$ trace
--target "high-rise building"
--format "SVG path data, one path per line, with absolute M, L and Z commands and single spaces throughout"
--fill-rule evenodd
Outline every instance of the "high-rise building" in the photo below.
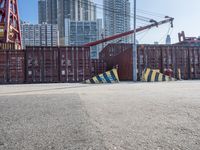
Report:
M 166 44 L 171 44 L 171 39 L 170 35 L 167 35 L 166 40 Z
M 22 44 L 24 49 L 27 46 L 58 46 L 59 44 L 59 34 L 57 25 L 47 24 L 34 24 L 36 25 L 26 23 L 22 23 L 21 26 Z
M 59 29 L 60 35 L 60 44 L 63 45 L 65 44 L 65 19 L 67 18 L 74 21 L 92 21 L 96 20 L 96 7 L 93 2 L 90 1 L 92 0 L 57 0 L 57 21 Z
M 47 19 L 47 23 L 50 24 L 57 24 L 57 0 L 46 0 L 46 8 L 47 12 L 46 13 Z
M 83 45 L 83 44 L 98 40 L 101 38 L 102 26 L 102 19 L 98 19 L 95 21 L 73 21 L 69 19 L 65 19 L 65 45 L 74 45 L 76 46 Z M 100 45 L 99 45 L 91 48 L 91 58 L 98 58 L 99 49 L 100 51 L 101 49 Z
M 41 24 L 47 21 L 46 18 L 47 20 L 46 15 L 46 0 L 38 0 L 38 23 Z
M 110 36 L 116 34 L 125 32 L 130 30 L 130 4 L 129 0 L 105 0 L 103 1 L 104 11 L 104 22 L 105 36 Z M 128 42 L 132 39 L 127 37 L 128 38 L 122 38 L 123 42 Z

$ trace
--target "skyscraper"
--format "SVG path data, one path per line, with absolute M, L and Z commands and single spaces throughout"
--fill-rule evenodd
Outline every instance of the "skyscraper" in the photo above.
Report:
M 167 35 L 166 40 L 166 44 L 171 44 L 171 39 L 170 35 Z
M 50 24 L 57 24 L 57 0 L 46 0 L 46 8 L 47 12 L 46 13 L 47 19 L 47 23 Z
M 57 21 L 59 29 L 60 35 L 60 44 L 63 45 L 65 44 L 65 20 L 66 18 L 71 20 L 74 21 L 92 21 L 96 20 L 96 7 L 93 2 L 90 1 L 92 0 L 57 0 Z
M 103 1 L 104 9 L 104 22 L 105 36 L 110 36 L 116 34 L 125 32 L 130 30 L 130 4 L 129 0 L 105 0 Z M 123 38 L 123 42 L 127 42 L 131 39 L 127 38 Z
M 72 21 L 69 19 L 65 19 L 65 45 L 74 45 L 79 46 L 84 44 L 87 43 L 98 40 L 101 38 L 102 26 L 102 19 L 98 19 L 94 21 Z M 98 53 L 102 47 L 100 46 L 102 45 L 97 45 L 99 46 L 93 46 L 91 49 L 91 58 L 98 58 Z
M 38 23 L 41 24 L 45 22 L 46 22 L 46 0 L 38 0 Z

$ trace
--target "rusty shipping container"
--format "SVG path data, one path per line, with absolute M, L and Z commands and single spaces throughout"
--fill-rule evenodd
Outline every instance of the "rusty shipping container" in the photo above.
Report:
M 1 50 L 0 53 L 0 83 L 3 84 L 7 84 L 24 83 L 25 81 L 25 74 L 24 57 L 25 55 L 24 50 L 17 50 L 19 51 L 11 50 Z
M 60 81 L 63 82 L 80 82 L 90 78 L 91 77 L 90 66 L 90 48 L 88 47 L 60 47 L 59 57 L 60 63 Z
M 58 59 L 59 61 L 58 54 L 58 48 L 56 47 L 27 47 L 26 50 L 26 82 L 29 83 L 54 83 L 59 82 L 59 70 Z
M 190 46 L 165 45 L 138 45 L 138 80 L 140 80 L 140 78 L 144 69 L 148 67 L 154 69 L 158 70 L 163 73 L 168 69 L 171 69 L 173 72 L 172 76 L 178 78 L 181 74 L 181 78 L 186 80 L 191 79 L 200 79 L 200 47 Z M 104 60 L 107 64 L 107 69 L 110 69 L 117 65 L 118 65 L 119 71 L 118 69 L 119 77 L 122 80 L 132 80 L 132 70 L 133 72 L 132 63 L 132 45 L 130 44 L 122 44 L 121 48 L 123 49 L 119 50 L 120 44 L 111 44 L 104 48 L 100 54 L 100 58 Z M 117 52 L 114 52 L 115 48 Z
M 55 83 L 64 82 L 62 83 L 69 82 L 81 82 L 92 77 L 94 75 L 104 72 L 106 68 L 105 63 L 101 60 L 97 60 L 91 61 L 90 56 L 90 47 L 78 47 L 74 46 L 68 47 L 39 47 L 27 47 L 26 50 L 4 50 L 0 51 L 0 83 L 4 84 L 9 83 Z
M 106 68 L 106 64 L 104 60 L 100 59 L 91 59 L 91 75 L 94 76 L 101 74 L 107 71 Z
M 91 73 L 90 72 L 90 48 L 88 47 L 27 47 L 26 52 L 26 82 L 29 83 L 41 83 L 72 82 L 80 82 L 89 78 L 90 78 Z
M 189 53 L 188 51 L 189 59 L 189 73 L 190 71 L 189 77 L 193 79 L 200 79 L 200 49 L 199 47 L 195 47 L 193 48 L 189 48 Z

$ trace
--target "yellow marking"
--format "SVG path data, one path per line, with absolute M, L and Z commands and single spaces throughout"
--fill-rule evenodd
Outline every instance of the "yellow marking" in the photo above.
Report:
M 92 78 L 97 85 L 99 82 L 96 76 Z
M 178 79 L 181 80 L 181 69 L 179 67 L 178 72 Z
M 151 82 L 155 82 L 155 79 L 157 71 L 151 70 L 153 71 L 152 74 L 151 78 Z
M 143 80 L 146 81 L 148 80 L 148 76 L 151 70 L 148 68 L 147 68 L 145 73 L 144 71 Z
M 119 83 L 119 78 L 118 74 L 117 69 L 112 69 L 113 72 L 115 76 Z M 109 71 L 109 73 L 110 73 L 110 72 Z
M 162 82 L 163 73 L 162 75 L 160 72 L 158 79 L 159 82 Z

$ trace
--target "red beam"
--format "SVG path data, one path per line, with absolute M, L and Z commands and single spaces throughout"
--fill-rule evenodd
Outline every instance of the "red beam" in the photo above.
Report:
M 134 30 L 132 30 L 130 31 L 118 34 L 108 37 L 105 38 L 97 41 L 88 43 L 83 45 L 84 46 L 90 46 L 88 47 L 92 46 L 95 46 L 99 44 L 113 40 L 124 37 L 125 36 L 129 35 L 134 33 Z M 158 22 L 156 22 L 146 26 L 138 28 L 137 30 L 136 28 L 136 33 L 141 31 L 155 27 L 158 27 L 160 25 L 171 22 L 173 28 L 173 26 L 172 21 L 173 23 L 174 18 L 168 18 L 168 19 Z

